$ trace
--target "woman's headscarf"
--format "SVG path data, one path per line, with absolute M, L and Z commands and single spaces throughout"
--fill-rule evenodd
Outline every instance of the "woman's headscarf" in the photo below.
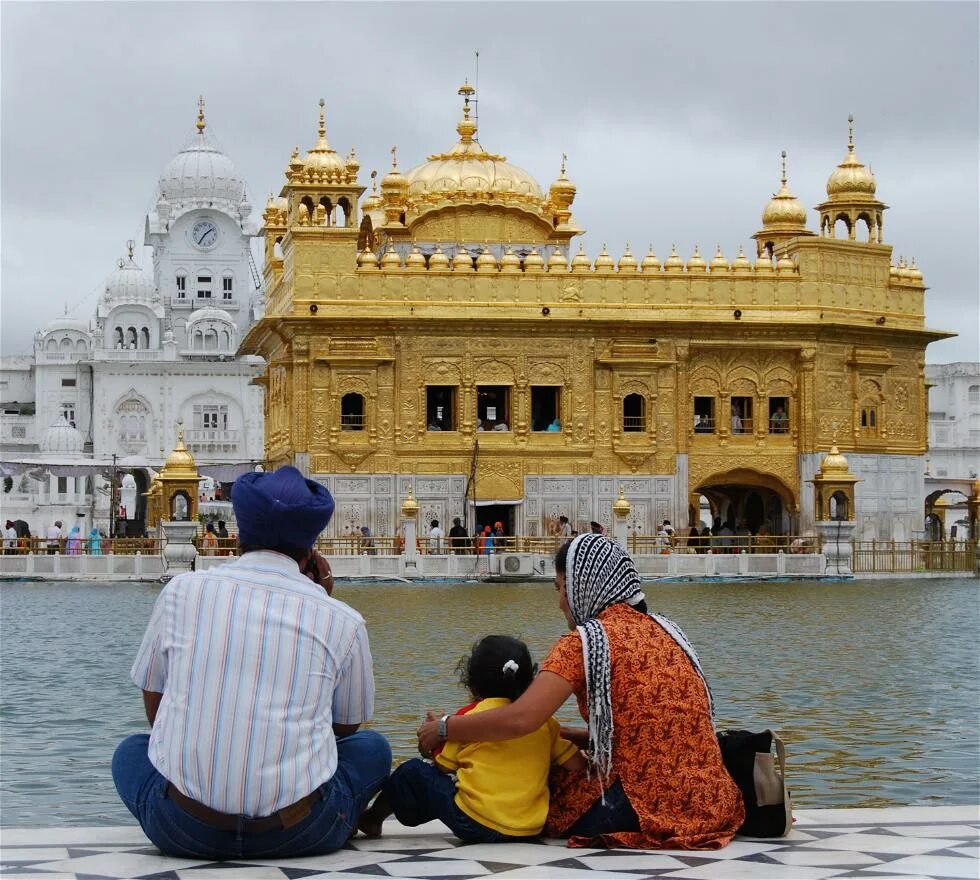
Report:
M 587 695 L 590 747 L 604 790 L 612 772 L 612 748 L 614 727 L 611 700 L 611 665 L 608 639 L 598 615 L 608 607 L 621 602 L 635 605 L 644 600 L 640 578 L 632 559 L 619 544 L 601 535 L 586 533 L 575 537 L 569 545 L 566 564 L 566 598 L 582 642 Z M 653 618 L 685 651 L 705 685 L 711 712 L 711 695 L 696 654 L 680 628 L 666 617 L 650 614 Z

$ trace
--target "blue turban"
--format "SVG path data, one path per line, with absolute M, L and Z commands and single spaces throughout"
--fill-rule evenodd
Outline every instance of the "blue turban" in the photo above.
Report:
M 313 546 L 332 516 L 335 504 L 330 492 L 322 484 L 306 479 L 296 467 L 286 466 L 271 473 L 251 472 L 240 476 L 233 484 L 231 498 L 238 525 L 239 540 L 242 545 L 274 548 L 279 547 L 306 550 Z

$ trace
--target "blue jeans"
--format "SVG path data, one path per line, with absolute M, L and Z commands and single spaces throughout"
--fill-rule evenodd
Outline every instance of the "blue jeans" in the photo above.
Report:
M 358 818 L 389 775 L 391 764 L 391 750 L 386 738 L 371 730 L 362 730 L 337 741 L 338 766 L 334 776 L 319 788 L 321 800 L 314 803 L 308 816 L 290 828 L 256 832 L 243 831 L 241 816 L 237 830 L 216 829 L 189 814 L 166 795 L 167 780 L 154 768 L 148 758 L 149 734 L 137 734 L 128 737 L 119 744 L 113 756 L 112 767 L 113 780 L 122 801 L 139 822 L 149 840 L 167 855 L 186 858 L 228 859 L 243 858 L 287 858 L 331 853 L 343 846 L 356 826 Z
M 462 841 L 469 844 L 526 840 L 530 837 L 512 837 L 482 825 L 460 809 L 455 802 L 456 784 L 452 776 L 442 772 L 432 764 L 419 759 L 412 759 L 400 765 L 392 774 L 384 785 L 383 793 L 387 798 L 396 818 L 405 826 L 414 827 L 436 819 L 440 820 Z
M 636 832 L 641 830 L 638 818 L 623 788 L 621 781 L 618 779 L 566 832 L 567 837 L 577 836 L 593 838 L 603 834 L 621 832 Z

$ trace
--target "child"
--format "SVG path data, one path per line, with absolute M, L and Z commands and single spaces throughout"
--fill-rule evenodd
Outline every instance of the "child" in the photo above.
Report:
M 559 723 L 552 717 L 537 730 L 520 738 L 496 742 L 448 742 L 436 752 L 433 763 L 415 758 L 397 767 L 370 809 L 362 815 L 358 827 L 369 837 L 380 837 L 383 820 L 393 813 L 403 825 L 414 827 L 437 818 L 444 822 L 454 834 L 467 843 L 487 843 L 534 837 L 543 830 L 549 804 L 548 777 L 552 762 L 570 770 L 583 768 L 587 760 L 575 745 L 559 736 Z M 469 689 L 475 701 L 455 714 L 486 711 L 514 701 L 528 688 L 537 670 L 524 643 L 508 636 L 491 635 L 476 644 L 469 658 L 460 660 L 461 683 Z

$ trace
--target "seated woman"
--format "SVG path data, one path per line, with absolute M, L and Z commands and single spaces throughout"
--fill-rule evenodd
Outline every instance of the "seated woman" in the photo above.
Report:
M 631 558 L 618 544 L 596 534 L 583 534 L 561 548 L 556 557 L 556 583 L 560 607 L 571 630 L 553 648 L 530 688 L 512 704 L 475 715 L 451 716 L 444 726 L 445 738 L 452 741 L 494 741 L 522 736 L 538 728 L 574 693 L 589 730 L 563 730 L 563 735 L 592 752 L 593 770 L 554 774 L 546 834 L 569 837 L 569 846 L 602 844 L 611 847 L 689 849 L 716 849 L 728 844 L 745 818 L 740 792 L 724 767 L 713 724 L 711 698 L 696 655 L 682 632 L 665 617 L 647 614 L 640 579 Z M 435 722 L 425 722 L 419 729 L 420 749 L 432 750 L 442 741 Z

